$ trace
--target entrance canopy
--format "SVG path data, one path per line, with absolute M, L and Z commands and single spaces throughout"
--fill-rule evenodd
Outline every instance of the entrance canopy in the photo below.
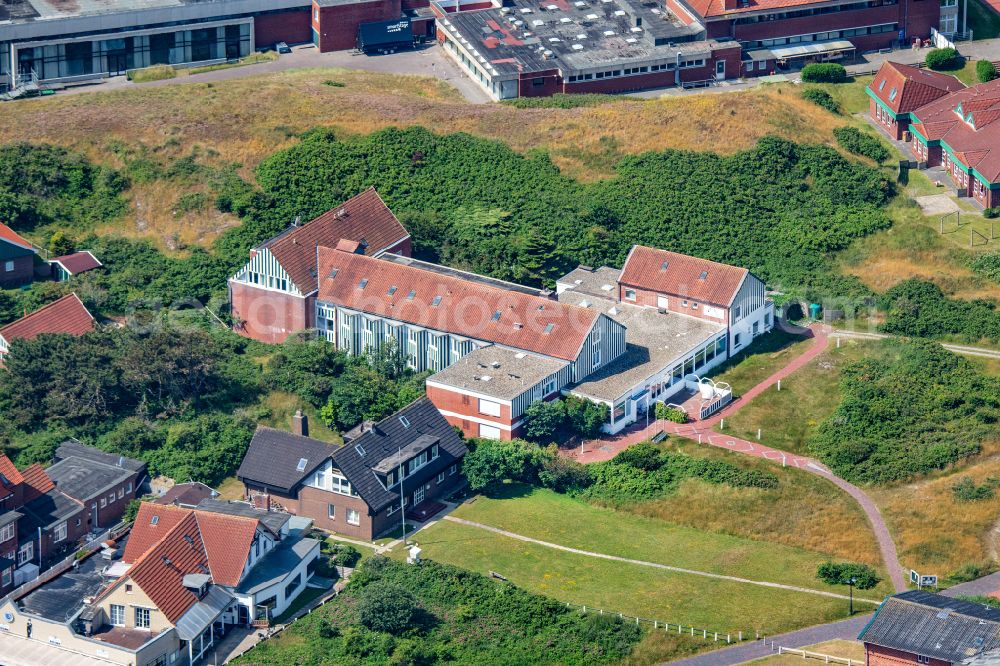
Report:
M 784 60 L 824 55 L 846 54 L 855 52 L 855 46 L 848 40 L 836 40 L 825 42 L 812 42 L 771 48 L 770 50 L 776 58 Z

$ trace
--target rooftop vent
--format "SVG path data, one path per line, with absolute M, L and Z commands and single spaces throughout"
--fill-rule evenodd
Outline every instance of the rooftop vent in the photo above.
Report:
M 582 301 L 581 300 L 580 307 L 589 308 L 592 304 L 587 300 L 586 299 Z
M 514 328 L 517 330 L 521 330 L 523 328 L 523 324 L 519 322 L 515 322 L 514 324 Z
M 581 51 L 584 49 L 583 45 L 579 44 L 573 44 L 571 48 L 576 51 Z
M 501 366 L 501 364 L 499 362 L 495 361 L 490 365 L 495 369 L 499 369 Z
M 523 353 L 523 352 L 519 352 L 515 354 L 515 358 L 517 359 L 521 359 L 525 358 L 526 354 Z
M 337 209 L 336 215 L 335 213 L 336 218 L 341 219 L 347 217 L 349 214 L 346 208 L 342 208 L 338 210 Z
M 475 376 L 474 378 L 476 381 L 487 382 L 491 381 L 492 377 L 489 375 L 484 375 L 480 376 Z

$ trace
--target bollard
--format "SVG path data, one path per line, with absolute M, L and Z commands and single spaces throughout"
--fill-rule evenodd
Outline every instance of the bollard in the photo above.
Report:
M 718 642 L 718 632 L 715 632 L 714 635 L 714 641 L 717 642 Z
M 702 436 L 700 432 L 698 435 L 698 443 L 701 444 L 702 442 Z
M 639 626 L 640 622 L 639 617 L 636 617 L 636 625 Z
M 657 629 L 658 627 L 657 620 L 654 619 L 654 629 Z
M 694 631 L 695 631 L 693 626 L 690 627 L 691 633 L 692 638 L 694 635 Z
M 703 630 L 703 639 L 707 639 L 707 630 Z
M 738 634 L 738 641 L 742 642 L 743 639 L 742 632 L 743 631 L 739 631 Z
M 725 420 L 724 418 L 720 420 L 720 429 L 723 430 L 724 430 L 725 424 Z
M 758 441 L 761 439 L 762 431 L 761 429 L 758 429 L 757 433 L 757 437 Z
M 726 639 L 727 644 L 731 642 L 731 635 L 729 634 L 727 634 Z
M 838 335 L 837 340 L 836 348 L 837 347 L 839 349 L 841 345 L 841 339 Z

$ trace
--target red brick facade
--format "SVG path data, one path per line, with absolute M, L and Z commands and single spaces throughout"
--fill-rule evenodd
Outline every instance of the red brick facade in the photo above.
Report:
M 0 262 L 0 287 L 7 288 L 15 287 L 31 283 L 34 276 L 34 254 Z M 9 263 L 11 270 L 7 270 Z
M 916 654 L 879 646 L 865 642 L 866 654 L 866 666 L 951 666 L 951 662 L 927 657 L 918 662 Z
M 284 42 L 291 44 L 308 43 L 311 39 L 310 10 L 305 8 L 258 15 L 254 19 L 255 44 L 257 48 L 261 48 L 274 45 L 278 42 Z
M 315 325 L 315 296 L 305 297 L 263 288 L 231 280 L 230 285 L 230 300 L 232 317 L 235 323 L 233 328 L 240 334 L 264 342 L 275 344 L 283 342 L 293 333 L 311 328 Z
M 512 429 L 511 406 L 500 402 L 500 416 L 493 416 L 479 412 L 479 398 L 435 385 L 429 384 L 426 388 L 426 395 L 451 425 L 461 429 L 463 436 L 467 438 L 477 438 L 481 436 L 479 427 L 480 423 L 493 424 L 500 429 L 500 439 L 505 440 L 516 438 L 522 433 L 520 426 Z
M 686 296 L 646 290 L 639 287 L 625 284 L 618 284 L 618 299 L 624 303 L 652 307 L 686 315 L 713 322 L 725 324 L 729 321 L 729 307 L 708 304 L 709 307 L 713 307 L 722 311 L 722 317 L 707 316 L 705 308 L 707 303 Z M 666 296 L 666 308 L 660 298 L 660 296 Z M 628 297 L 634 292 L 634 299 Z
M 903 140 L 903 132 L 907 131 L 909 125 L 908 121 L 900 122 L 889 113 L 882 109 L 875 100 L 870 98 L 869 101 L 871 119 L 891 137 L 896 140 Z
M 401 0 L 375 0 L 368 2 L 345 5 L 322 6 L 313 1 L 311 26 L 314 41 L 321 52 L 351 49 L 356 48 L 358 29 L 361 23 L 398 19 L 402 13 Z

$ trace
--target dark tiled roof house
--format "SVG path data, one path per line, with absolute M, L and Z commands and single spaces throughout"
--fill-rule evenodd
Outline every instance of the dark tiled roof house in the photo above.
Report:
M 411 249 L 410 236 L 372 187 L 302 226 L 293 226 L 250 252 L 250 260 L 230 281 L 230 298 L 236 332 L 264 342 L 281 343 L 292 333 L 315 327 L 315 295 L 318 287 L 317 250 L 319 246 L 335 247 L 340 246 L 351 252 L 373 256 L 388 252 L 409 256 Z
M 396 526 L 401 506 L 405 506 L 408 517 L 422 518 L 441 507 L 434 499 L 450 493 L 465 482 L 461 472 L 461 461 L 467 450 L 462 439 L 428 399 L 424 396 L 396 413 L 364 429 L 363 433 L 340 448 L 307 437 L 264 428 L 258 429 L 237 475 L 245 486 L 247 497 L 257 505 L 275 507 L 312 519 L 317 527 L 358 538 L 372 539 Z
M 1000 648 L 1000 609 L 917 590 L 911 590 L 886 599 L 857 638 L 865 644 L 867 666 L 902 666 L 906 664 L 940 666 L 951 666 L 985 652 Z

